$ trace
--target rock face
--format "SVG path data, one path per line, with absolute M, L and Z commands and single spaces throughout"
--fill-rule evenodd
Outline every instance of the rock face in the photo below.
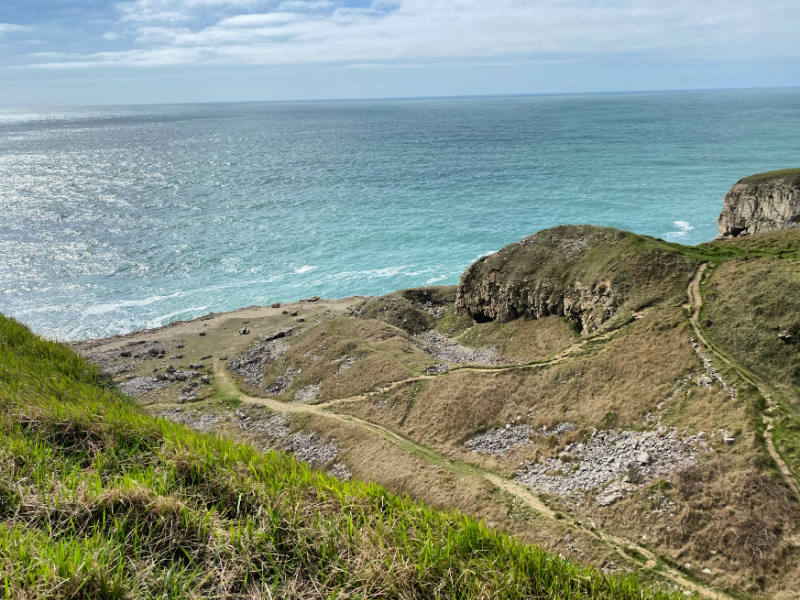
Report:
M 659 246 L 650 238 L 609 228 L 585 226 L 563 226 L 539 232 L 480 260 L 469 267 L 461 277 L 455 307 L 468 313 L 478 322 L 495 320 L 508 321 L 521 317 L 538 318 L 553 315 L 565 317 L 584 333 L 592 331 L 609 319 L 630 299 L 641 305 L 675 294 L 680 294 L 694 267 L 690 260 L 679 254 Z
M 775 171 L 752 176 L 741 180 L 734 185 L 725 196 L 723 208 L 718 220 L 720 238 L 727 238 L 792 228 L 800 227 L 800 168 L 782 171 Z

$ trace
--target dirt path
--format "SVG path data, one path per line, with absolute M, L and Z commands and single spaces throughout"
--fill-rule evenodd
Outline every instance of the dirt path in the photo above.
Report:
M 701 331 L 699 323 L 699 317 L 703 304 L 702 295 L 700 289 L 700 283 L 708 264 L 703 262 L 697 270 L 687 289 L 688 303 L 684 306 L 692 311 L 690 321 L 697 340 L 716 358 L 726 364 L 741 377 L 754 385 L 765 400 L 769 408 L 776 408 L 777 404 L 774 400 L 771 392 L 765 385 L 751 377 L 739 366 L 718 351 L 708 341 Z M 781 473 L 786 483 L 794 493 L 796 498 L 800 501 L 800 491 L 788 467 L 775 448 L 772 439 L 773 418 L 762 413 L 762 420 L 765 425 L 764 437 L 768 451 Z
M 450 458 L 384 427 L 350 415 L 334 413 L 328 410 L 334 404 L 366 398 L 370 393 L 325 404 L 313 405 L 287 403 L 267 398 L 250 396 L 242 392 L 223 364 L 215 362 L 214 369 L 217 383 L 222 391 L 234 394 L 243 402 L 263 406 L 278 413 L 309 414 L 353 425 L 382 437 L 401 449 L 409 452 L 433 464 L 461 474 L 468 474 L 485 480 L 500 489 L 510 494 L 544 517 L 564 523 L 609 546 L 618 554 L 631 562 L 635 562 L 634 553 L 647 557 L 646 568 L 658 568 L 659 575 L 685 588 L 713 600 L 734 600 L 730 596 L 689 580 L 678 571 L 660 562 L 652 552 L 626 539 L 608 534 L 573 520 L 565 515 L 555 513 L 527 487 L 466 462 Z M 391 384 L 390 388 L 423 378 L 430 379 L 443 375 L 428 375 Z M 562 357 L 550 359 L 558 362 L 566 359 L 574 349 L 570 348 Z
M 519 364 L 491 366 L 469 365 L 457 365 L 442 373 L 416 376 L 396 381 L 382 388 L 354 396 L 332 400 L 314 405 L 320 408 L 329 408 L 346 403 L 356 402 L 389 392 L 408 384 L 426 380 L 431 380 L 451 374 L 464 372 L 475 373 L 502 373 L 506 372 L 541 368 L 558 364 L 572 358 L 574 354 L 582 350 L 586 344 L 609 340 L 620 332 L 622 328 L 618 328 L 597 336 L 583 340 L 564 349 L 546 359 Z M 635 317 L 640 319 L 640 314 Z

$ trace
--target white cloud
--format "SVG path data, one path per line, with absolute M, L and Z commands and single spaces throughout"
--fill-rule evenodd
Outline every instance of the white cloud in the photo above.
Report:
M 800 4 L 794 0 L 763 0 L 756 5 L 749 0 L 493 0 L 375 0 L 369 6 L 353 7 L 328 0 L 269 2 L 262 0 L 135 0 L 118 3 L 121 32 L 134 35 L 137 47 L 115 52 L 102 52 L 48 61 L 44 66 L 76 67 L 93 65 L 252 64 L 274 65 L 304 63 L 406 61 L 533 55 L 609 53 L 636 51 L 665 51 L 695 57 L 725 57 L 800 56 Z
M 27 28 L 19 25 L 6 23 L 0 23 L 0 36 L 6 33 L 19 32 L 25 31 Z

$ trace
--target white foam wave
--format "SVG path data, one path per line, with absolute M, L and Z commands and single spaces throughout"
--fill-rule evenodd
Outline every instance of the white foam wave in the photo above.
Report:
M 205 306 L 191 307 L 173 312 L 165 315 L 162 315 L 148 321 L 146 327 L 151 328 L 160 327 L 169 322 L 172 318 L 189 313 L 199 314 L 203 314 L 203 311 L 208 310 L 209 306 Z
M 123 308 L 145 306 L 168 299 L 182 296 L 181 292 L 175 292 L 174 294 L 163 296 L 154 296 L 139 300 L 126 300 L 115 302 L 100 304 L 88 307 L 82 313 L 83 316 L 96 316 L 106 314 Z
M 440 276 L 433 277 L 427 280 L 425 284 L 433 284 L 443 280 L 447 279 L 448 275 L 438 275 Z
M 686 237 L 690 231 L 691 231 L 695 228 L 687 221 L 681 220 L 677 220 L 673 222 L 675 226 L 680 229 L 677 231 L 672 231 L 665 234 L 665 237 L 669 239 L 674 239 Z
M 304 265 L 304 266 L 294 269 L 295 274 L 303 274 L 311 271 L 316 269 L 317 267 L 316 266 L 308 265 Z

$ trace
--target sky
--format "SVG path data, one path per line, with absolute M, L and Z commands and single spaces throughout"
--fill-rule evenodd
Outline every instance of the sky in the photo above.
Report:
M 0 107 L 24 107 L 114 104 L 557 93 L 800 86 L 800 0 L 115 0 L 0 0 Z

